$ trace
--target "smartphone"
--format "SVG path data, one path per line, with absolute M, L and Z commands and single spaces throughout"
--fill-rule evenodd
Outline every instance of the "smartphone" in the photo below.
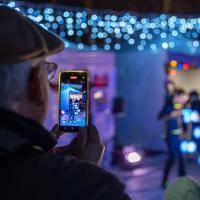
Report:
M 81 127 L 86 127 L 88 124 L 88 107 L 89 103 L 88 90 L 88 73 L 85 71 L 64 71 L 66 72 L 61 72 L 59 76 L 59 127 L 61 131 L 66 132 L 78 132 Z

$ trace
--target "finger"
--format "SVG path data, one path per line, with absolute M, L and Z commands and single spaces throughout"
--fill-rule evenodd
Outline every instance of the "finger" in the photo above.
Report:
M 55 124 L 51 130 L 51 132 L 55 132 L 53 131 L 57 130 L 58 124 Z
M 78 134 L 77 135 L 76 140 L 76 144 L 83 148 L 86 146 L 87 142 L 88 134 L 87 136 L 88 133 L 87 128 L 81 128 Z
M 50 133 L 55 140 L 57 140 L 60 136 L 61 134 L 62 136 L 62 133 L 59 129 L 59 128 L 58 124 L 55 124 Z
M 101 146 L 104 152 L 105 148 L 105 145 L 102 138 L 99 133 L 96 127 L 94 126 L 90 126 L 89 129 L 88 138 L 88 142 L 93 143 L 95 143 Z
M 94 126 L 89 126 L 88 129 L 88 141 L 91 141 L 89 142 L 93 141 L 96 142 L 94 141 L 99 141 L 100 139 L 100 138 L 97 128 Z

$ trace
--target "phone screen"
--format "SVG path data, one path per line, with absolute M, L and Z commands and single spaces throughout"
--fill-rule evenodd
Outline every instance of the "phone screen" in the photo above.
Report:
M 59 116 L 59 125 L 61 130 L 66 132 L 70 131 L 72 132 L 76 132 L 78 131 L 80 127 L 86 127 L 88 122 L 88 76 L 86 72 L 64 72 L 60 74 L 60 95 Z

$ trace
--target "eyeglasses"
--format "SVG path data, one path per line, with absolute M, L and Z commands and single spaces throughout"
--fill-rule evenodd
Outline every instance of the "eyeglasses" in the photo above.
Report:
M 48 76 L 48 80 L 50 80 L 54 78 L 57 68 L 57 64 L 56 64 L 52 62 L 43 61 L 45 62 L 43 63 L 47 71 Z

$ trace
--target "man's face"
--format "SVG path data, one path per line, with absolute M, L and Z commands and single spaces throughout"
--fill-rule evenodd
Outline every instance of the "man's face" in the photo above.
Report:
M 47 71 L 45 67 L 42 66 L 40 67 L 41 71 L 41 97 L 42 103 L 43 101 L 42 107 L 40 111 L 41 118 L 42 124 L 44 121 L 47 113 L 48 107 L 49 93 L 48 95 L 49 89 L 49 82 L 47 77 L 48 77 Z
M 188 100 L 188 95 L 184 94 L 181 94 L 177 95 L 177 93 L 174 97 L 174 101 L 173 99 L 174 103 L 182 104 L 181 105 L 187 104 L 186 103 Z
M 44 64 L 44 62 L 42 62 L 35 68 L 34 68 L 31 74 L 29 86 L 28 91 L 28 97 L 27 106 L 28 114 L 31 118 L 35 120 L 41 124 L 43 124 L 45 117 L 47 113 L 48 105 L 48 94 L 49 86 L 47 70 Z

